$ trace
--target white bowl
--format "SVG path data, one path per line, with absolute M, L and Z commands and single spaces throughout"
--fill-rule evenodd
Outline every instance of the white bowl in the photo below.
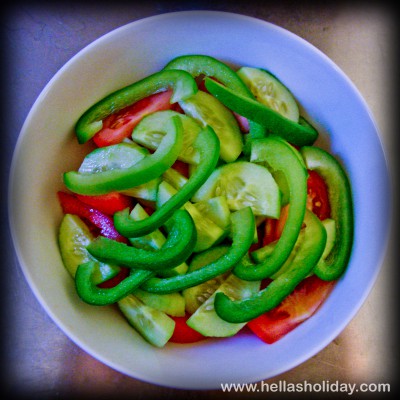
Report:
M 389 216 L 388 173 L 376 126 L 364 101 L 354 86 L 338 67 L 317 49 L 292 33 L 269 23 L 245 16 L 219 12 L 191 11 L 159 15 L 128 24 L 102 37 L 81 51 L 58 72 L 45 88 L 33 106 L 25 122 L 15 151 L 10 179 L 10 217 L 13 239 L 22 269 L 33 291 L 47 312 L 66 334 L 85 351 L 116 370 L 138 379 L 170 387 L 194 389 L 218 389 L 223 382 L 250 382 L 269 378 L 293 368 L 319 352 L 341 332 L 363 303 L 377 276 L 386 246 Z M 110 92 L 159 70 L 176 55 L 197 53 L 211 55 L 236 67 L 246 65 L 263 67 L 275 74 L 291 89 L 308 116 L 321 131 L 319 145 L 326 147 L 342 161 L 351 179 L 355 209 L 355 238 L 353 251 L 347 271 L 317 314 L 272 346 L 265 344 L 253 335 L 241 334 L 229 339 L 206 341 L 191 345 L 168 344 L 164 349 L 157 349 L 146 343 L 127 323 L 114 307 L 97 308 L 85 304 L 78 299 L 71 279 L 62 264 L 57 245 L 57 230 L 62 216 L 55 192 L 62 188 L 61 173 L 78 166 L 86 147 L 78 145 L 72 130 L 77 118 L 92 104 Z

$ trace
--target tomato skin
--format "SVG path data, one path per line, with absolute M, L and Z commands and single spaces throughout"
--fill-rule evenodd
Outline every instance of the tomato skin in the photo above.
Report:
M 173 343 L 182 343 L 180 344 L 189 343 L 194 343 L 203 340 L 207 338 L 187 325 L 187 321 L 191 315 L 186 314 L 184 317 L 171 317 L 175 322 L 175 328 L 172 336 L 169 341 Z
M 119 284 L 121 282 L 126 278 L 128 277 L 130 272 L 129 268 L 123 267 L 119 267 L 122 269 L 120 271 L 117 275 L 110 279 L 97 285 L 98 287 L 103 288 L 112 288 Z
M 317 172 L 312 170 L 308 170 L 309 176 L 307 180 L 307 191 L 308 195 L 307 202 L 307 208 L 317 215 L 320 220 L 323 220 L 329 218 L 331 214 L 331 211 L 327 186 L 325 182 L 321 176 Z
M 118 211 L 121 211 L 129 207 L 130 209 L 133 205 L 133 199 L 130 197 L 125 195 L 118 192 L 112 192 L 107 194 L 94 196 L 85 195 L 81 195 L 77 194 L 76 196 L 80 201 L 93 207 L 100 211 L 105 213 L 111 216 Z
M 170 167 L 174 169 L 186 178 L 189 178 L 189 165 L 183 161 L 178 160 Z
M 170 99 L 172 94 L 172 89 L 164 92 L 153 94 L 123 109 L 116 113 L 110 115 L 103 120 L 103 126 L 101 130 L 94 135 L 93 140 L 98 147 L 103 147 L 119 143 L 130 136 L 135 126 L 140 122 L 142 118 L 151 113 L 158 111 L 171 109 Z
M 110 216 L 82 202 L 78 198 L 71 194 L 59 191 L 58 196 L 60 204 L 63 210 L 64 214 L 73 214 L 78 216 L 97 228 L 99 234 L 106 237 L 120 242 L 127 243 L 127 239 L 119 234 L 114 225 L 113 220 Z
M 328 296 L 336 281 L 326 281 L 322 280 L 316 276 L 312 275 L 301 282 L 296 288 L 280 305 L 268 312 L 248 322 L 247 326 L 263 341 L 269 344 L 276 342 L 303 322 L 313 315 L 318 308 Z

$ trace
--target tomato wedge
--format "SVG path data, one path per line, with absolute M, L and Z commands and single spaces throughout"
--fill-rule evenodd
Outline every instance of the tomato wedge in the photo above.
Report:
M 140 121 L 143 117 L 153 112 L 171 109 L 170 99 L 172 94 L 172 90 L 168 90 L 163 92 L 154 94 L 138 101 L 114 114 L 110 115 L 103 120 L 103 126 L 101 130 L 94 135 L 93 140 L 98 147 L 103 147 L 119 143 L 130 136 L 134 128 Z
M 172 336 L 169 341 L 173 343 L 192 343 L 200 341 L 207 338 L 200 333 L 188 326 L 186 322 L 190 316 L 187 314 L 183 317 L 171 317 L 175 322 L 175 328 Z
M 269 344 L 276 342 L 307 319 L 312 316 L 329 294 L 334 285 L 335 281 L 324 281 L 314 275 L 303 280 L 296 288 L 280 305 L 268 312 L 248 322 L 247 326 L 263 341 Z
M 115 212 L 123 210 L 128 207 L 131 208 L 133 205 L 133 198 L 118 192 L 112 192 L 107 194 L 94 196 L 85 195 L 81 195 L 77 194 L 76 196 L 80 201 L 93 207 L 100 211 L 105 213 L 112 216 Z
M 99 232 L 99 234 L 106 237 L 120 242 L 127 243 L 127 239 L 118 233 L 118 232 L 115 228 L 112 217 L 86 204 L 73 195 L 65 192 L 59 191 L 58 196 L 60 204 L 63 210 L 64 214 L 73 214 L 78 216 L 88 222 L 91 227 L 95 227 Z
M 308 170 L 309 176 L 307 182 L 307 189 L 308 195 L 307 204 L 307 208 L 317 215 L 320 220 L 326 219 L 330 217 L 331 212 L 327 187 L 325 182 L 321 176 L 317 172 L 312 170 Z
M 311 211 L 321 220 L 330 218 L 331 212 L 327 187 L 325 182 L 321 176 L 316 172 L 308 169 L 309 176 L 307 180 L 307 208 Z M 287 205 L 282 208 L 280 218 L 278 219 L 267 219 L 264 224 L 264 231 L 262 235 L 262 246 L 265 246 L 279 239 L 281 235 L 283 228 L 287 218 L 289 205 Z

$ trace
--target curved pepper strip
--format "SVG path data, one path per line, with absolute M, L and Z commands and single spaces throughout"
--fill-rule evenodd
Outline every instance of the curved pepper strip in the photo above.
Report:
M 277 112 L 254 99 L 249 98 L 242 95 L 229 88 L 225 87 L 217 82 L 206 77 L 205 85 L 209 92 L 224 104 L 225 106 L 250 120 L 258 123 L 266 128 L 268 132 L 282 137 L 292 144 L 299 146 L 312 145 L 317 138 L 318 132 L 309 126 L 297 123 L 286 118 Z
M 88 109 L 79 119 L 75 127 L 75 130 L 79 143 L 84 143 L 93 137 L 96 133 L 102 129 L 103 124 L 102 120 L 106 117 L 146 97 L 172 88 L 173 92 L 170 101 L 172 103 L 185 99 L 196 93 L 198 89 L 195 81 L 191 75 L 185 71 L 175 70 L 163 70 L 112 93 L 101 100 Z
M 216 277 L 226 272 L 239 262 L 246 254 L 252 243 L 254 238 L 255 222 L 253 213 L 250 207 L 246 207 L 231 214 L 232 244 L 227 253 L 215 261 L 200 268 L 189 272 L 185 274 L 163 279 L 157 278 L 148 279 L 141 287 L 144 290 L 154 293 L 164 294 L 176 292 L 200 284 Z
M 254 99 L 254 96 L 234 70 L 224 63 L 210 56 L 204 55 L 185 55 L 177 57 L 168 63 L 164 68 L 164 70 L 170 69 L 183 70 L 187 71 L 195 78 L 201 75 L 203 75 L 214 78 L 237 93 L 250 98 Z M 250 130 L 249 135 L 252 139 L 255 138 L 265 137 L 265 128 L 251 120 L 249 120 Z
M 158 250 L 147 250 L 134 247 L 103 237 L 99 237 L 90 243 L 87 248 L 90 254 L 101 261 L 133 268 L 157 271 L 176 267 L 185 261 L 192 253 L 196 243 L 196 229 L 193 221 L 189 213 L 185 210 L 178 209 L 168 221 L 168 225 L 171 224 L 167 239 L 163 246 Z
M 99 288 L 94 282 L 94 278 L 98 267 L 98 263 L 92 261 L 78 266 L 75 277 L 75 284 L 78 295 L 82 300 L 88 304 L 102 306 L 112 304 L 117 302 L 131 293 L 154 274 L 153 272 L 145 270 L 131 270 L 130 275 L 115 286 L 111 288 Z
M 265 288 L 259 292 L 254 296 L 238 301 L 233 301 L 229 297 L 222 293 L 217 293 L 214 302 L 215 310 L 220 317 L 226 321 L 233 323 L 241 323 L 249 321 L 278 306 L 313 269 L 321 257 L 325 247 L 326 241 L 326 231 L 324 227 L 317 217 L 311 212 L 307 210 L 304 221 L 306 225 L 304 232 L 304 238 L 302 238 L 298 248 L 289 268 Z
M 86 195 L 99 195 L 117 191 L 126 190 L 150 181 L 158 177 L 173 165 L 181 151 L 183 140 L 183 129 L 181 119 L 177 116 L 173 116 L 165 126 L 166 133 L 156 151 L 152 154 L 147 155 L 136 163 L 127 168 L 112 169 L 96 173 L 80 173 L 75 171 L 71 171 L 64 174 L 64 182 L 68 189 L 76 193 Z
M 280 238 L 272 252 L 265 261 L 257 264 L 253 264 L 253 268 L 248 268 L 248 265 L 243 263 L 239 264 L 234 268 L 233 273 L 240 278 L 246 280 L 260 280 L 269 277 L 279 270 L 289 256 L 295 245 L 302 226 L 306 208 L 307 196 L 307 171 L 301 156 L 298 151 L 281 138 L 274 136 L 261 139 L 256 139 L 252 142 L 251 153 L 251 162 L 266 163 L 274 171 L 281 171 L 285 176 L 289 189 L 289 214 Z
M 314 271 L 317 276 L 325 281 L 334 280 L 340 277 L 347 266 L 352 249 L 354 224 L 353 219 L 353 205 L 350 184 L 347 175 L 337 160 L 329 153 L 317 147 L 304 147 L 300 151 L 308 168 L 317 172 L 324 180 L 327 186 L 328 190 L 329 201 L 331 209 L 331 218 L 335 220 L 336 232 L 336 239 L 332 250 L 326 258 L 318 264 Z
M 118 232 L 129 238 L 143 236 L 153 231 L 161 226 L 168 220 L 175 210 L 183 206 L 206 180 L 215 168 L 219 157 L 219 149 L 220 145 L 219 140 L 212 128 L 207 125 L 198 135 L 193 146 L 198 153 L 200 161 L 195 170 L 187 182 L 180 190 L 153 213 L 148 218 L 138 221 L 133 220 L 129 214 L 129 208 L 114 214 L 114 224 Z

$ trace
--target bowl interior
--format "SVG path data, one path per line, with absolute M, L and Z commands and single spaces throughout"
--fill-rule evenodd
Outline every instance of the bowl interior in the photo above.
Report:
M 368 293 L 377 275 L 385 247 L 388 221 L 388 178 L 385 160 L 375 124 L 363 100 L 353 85 L 329 59 L 308 43 L 285 30 L 257 19 L 228 13 L 199 11 L 166 14 L 141 20 L 117 29 L 85 48 L 60 70 L 41 93 L 25 122 L 14 154 L 10 184 L 10 216 L 13 238 L 22 269 L 32 289 L 47 312 L 68 336 L 90 354 L 112 367 L 133 377 L 161 385 L 183 388 L 220 388 L 220 382 L 248 382 L 269 378 L 296 366 L 318 352 L 338 335 L 358 310 Z M 126 322 L 114 307 L 97 308 L 85 304 L 78 299 L 71 279 L 63 267 L 57 245 L 57 230 L 62 217 L 55 193 L 62 188 L 61 173 L 78 167 L 87 147 L 78 145 L 73 133 L 74 123 L 85 109 L 110 92 L 159 70 L 175 56 L 195 53 L 211 55 L 235 67 L 246 65 L 266 68 L 279 77 L 293 92 L 306 114 L 319 129 L 321 134 L 317 144 L 330 150 L 343 163 L 351 179 L 355 208 L 355 237 L 353 253 L 346 273 L 316 315 L 274 345 L 266 345 L 252 335 L 244 333 L 229 339 L 211 340 L 188 346 L 169 344 L 163 349 L 157 349 L 147 344 Z

